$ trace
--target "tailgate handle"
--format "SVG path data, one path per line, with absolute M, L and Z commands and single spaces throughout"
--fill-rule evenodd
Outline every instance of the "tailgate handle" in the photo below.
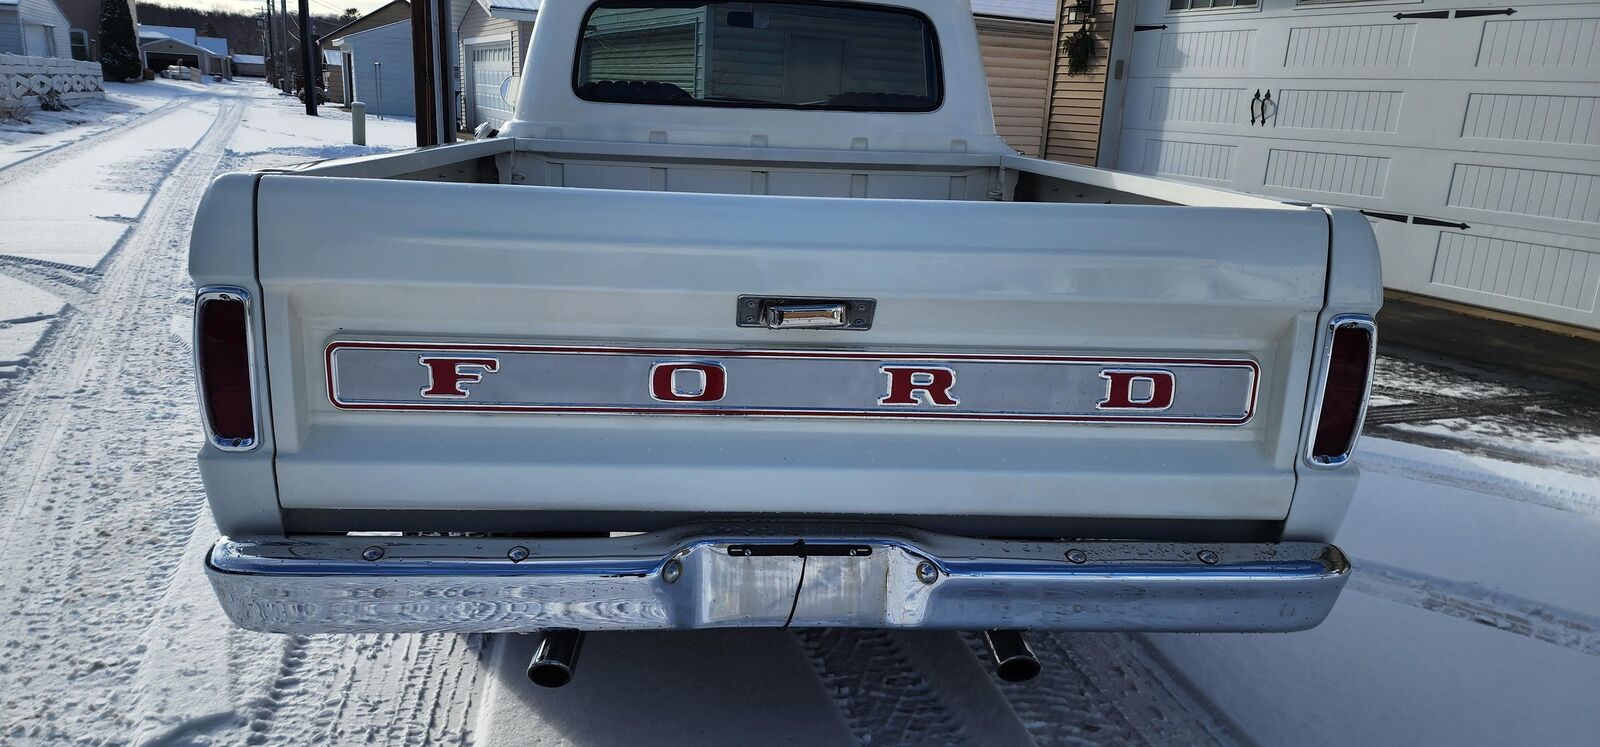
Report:
M 765 323 L 768 328 L 775 329 L 808 328 L 839 328 L 849 326 L 846 318 L 847 308 L 844 304 L 787 304 L 770 306 L 766 309 Z
M 876 303 L 873 299 L 833 299 L 739 296 L 736 323 L 744 327 L 761 327 L 778 330 L 796 329 L 841 330 L 865 330 L 870 328 Z

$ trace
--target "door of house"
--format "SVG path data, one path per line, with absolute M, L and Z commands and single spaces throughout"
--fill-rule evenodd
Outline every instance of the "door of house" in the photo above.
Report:
M 1137 6 L 1116 163 L 1102 165 L 1284 198 L 1363 209 L 1378 233 L 1388 287 L 1600 329 L 1600 85 L 1600 4 L 1539 0 L 1489 7 L 1469 0 L 1141 0 Z
M 510 41 L 468 46 L 468 74 L 471 85 L 468 128 L 474 128 L 482 122 L 488 122 L 492 128 L 499 129 L 513 116 L 512 106 L 504 96 L 504 87 L 513 74 L 512 52 Z

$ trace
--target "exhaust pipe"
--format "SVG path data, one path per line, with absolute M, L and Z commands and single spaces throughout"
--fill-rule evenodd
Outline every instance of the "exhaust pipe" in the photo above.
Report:
M 577 663 L 585 635 L 582 631 L 562 629 L 543 631 L 527 671 L 528 677 L 534 684 L 549 688 L 558 688 L 569 684 L 575 675 Z
M 1028 644 L 1020 630 L 992 630 L 984 632 L 983 637 L 993 661 L 996 673 L 1003 680 L 1009 682 L 1026 682 L 1036 677 L 1041 672 L 1041 664 Z

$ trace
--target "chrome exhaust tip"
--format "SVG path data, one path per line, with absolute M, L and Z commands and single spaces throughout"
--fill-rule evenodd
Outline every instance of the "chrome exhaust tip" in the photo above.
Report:
M 535 684 L 547 688 L 558 688 L 569 684 L 575 675 L 577 663 L 584 639 L 584 632 L 575 630 L 552 630 L 542 632 L 527 671 L 528 678 Z
M 983 636 L 995 668 L 996 674 L 1003 680 L 1009 682 L 1024 682 L 1034 679 L 1041 671 L 1041 664 L 1024 637 L 1021 630 L 992 630 L 984 632 Z

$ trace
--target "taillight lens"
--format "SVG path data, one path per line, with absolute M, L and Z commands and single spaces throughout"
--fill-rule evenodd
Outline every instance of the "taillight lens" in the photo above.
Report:
M 196 299 L 195 336 L 197 371 L 202 412 L 209 438 L 214 446 L 227 450 L 248 450 L 255 447 L 257 440 L 251 364 L 249 324 L 250 320 L 249 295 L 242 288 L 202 288 Z
M 1373 374 L 1376 338 L 1376 326 L 1370 317 L 1354 315 L 1340 315 L 1331 319 L 1329 338 L 1325 344 L 1322 360 L 1321 388 L 1313 414 L 1314 424 L 1308 456 L 1309 463 L 1314 467 L 1330 468 L 1342 465 L 1348 461 L 1362 426 Z

